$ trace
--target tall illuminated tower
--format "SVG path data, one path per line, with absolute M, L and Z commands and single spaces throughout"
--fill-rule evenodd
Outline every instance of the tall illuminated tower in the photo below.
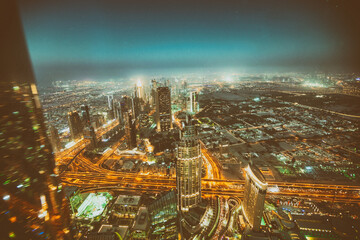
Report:
M 83 134 L 83 128 L 82 124 L 81 119 L 77 111 L 71 111 L 70 113 L 69 111 L 67 117 L 68 121 L 68 125 L 69 127 L 72 140 L 76 141 L 74 140 L 81 138 Z
M 168 130 L 172 129 L 172 125 L 171 106 L 171 93 L 169 87 L 158 87 L 156 93 L 156 115 L 157 131 L 160 132 L 168 131 Z
M 113 110 L 114 98 L 114 96 L 112 95 L 107 95 L 108 104 L 108 108 L 109 110 Z
M 152 79 L 151 82 L 151 94 L 150 103 L 153 109 L 157 108 L 156 107 L 156 103 L 157 83 L 155 79 Z
M 245 170 L 246 172 L 245 186 L 244 195 L 244 199 L 242 203 L 242 210 L 245 217 L 250 226 L 254 231 L 259 231 L 264 207 L 265 198 L 267 189 L 267 184 L 264 177 L 258 168 L 252 165 L 248 165 Z
M 90 142 L 90 147 L 94 148 L 95 147 L 97 146 L 97 139 L 94 128 L 91 126 L 89 125 L 85 127 L 83 132 L 84 138 L 84 139 L 88 139 Z
M 90 118 L 89 106 L 85 105 L 81 105 L 80 110 L 81 108 L 81 114 L 82 120 L 84 124 L 84 126 L 89 127 L 91 123 Z
M 50 140 L 49 138 L 51 144 L 54 151 L 55 152 L 57 152 L 61 150 L 61 145 L 60 138 L 58 132 L 58 131 L 52 124 L 49 128 L 50 135 L 49 136 Z
M 187 212 L 192 207 L 196 206 L 201 200 L 201 178 L 202 162 L 202 158 L 198 136 L 197 128 L 188 117 L 187 121 L 183 131 L 181 134 L 181 140 L 177 148 L 176 178 L 177 183 L 178 205 L 180 211 Z
M 124 113 L 124 119 L 125 133 L 127 140 L 128 146 L 129 148 L 133 148 L 136 147 L 136 121 L 137 120 L 133 119 L 131 111 L 128 111 Z
M 66 212 L 66 208 L 62 209 L 63 195 L 54 171 L 54 161 L 46 134 L 38 93 L 23 33 L 16 1 L 12 0 L 3 0 L 0 9 L 0 27 L 2 35 L 0 39 L 1 52 L 0 57 L 0 135 L 0 157 L 1 161 L 0 176 L 0 239 L 64 239 L 68 230 L 63 227 L 65 219 L 62 215 Z
M 193 113 L 197 113 L 199 109 L 198 100 L 198 93 L 196 92 L 190 92 L 190 112 Z
M 119 119 L 119 123 L 122 124 L 123 124 L 123 116 L 121 102 L 116 102 L 115 107 L 114 105 L 115 117 L 118 121 Z
M 145 99 L 144 87 L 143 86 L 140 80 L 139 80 L 135 86 L 135 97 L 136 97 L 144 101 Z

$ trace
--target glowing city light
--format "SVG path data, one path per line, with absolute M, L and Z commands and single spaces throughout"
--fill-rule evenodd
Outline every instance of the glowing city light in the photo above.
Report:
M 72 141 L 70 142 L 65 145 L 65 149 L 67 149 L 72 147 L 77 143 L 74 141 Z
M 3 200 L 8 201 L 10 199 L 10 195 L 5 195 L 4 197 L 3 195 Z
M 142 85 L 142 83 L 140 79 L 138 79 L 137 84 L 138 87 L 141 87 Z
M 326 86 L 324 85 L 319 83 L 313 82 L 305 82 L 304 81 L 303 86 L 310 87 L 319 88 L 323 88 Z

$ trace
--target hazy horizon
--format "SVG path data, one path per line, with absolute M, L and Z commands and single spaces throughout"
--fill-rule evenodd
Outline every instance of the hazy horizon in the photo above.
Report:
M 29 49 L 37 79 L 40 84 L 60 80 L 92 78 L 97 79 L 124 77 L 151 72 L 192 72 L 227 69 L 252 72 L 269 71 L 358 71 L 360 66 L 359 54 L 360 25 L 357 19 L 359 4 L 352 0 L 304 1 L 194 1 L 120 1 L 68 1 L 51 2 L 42 0 L 28 1 L 22 0 L 20 6 Z

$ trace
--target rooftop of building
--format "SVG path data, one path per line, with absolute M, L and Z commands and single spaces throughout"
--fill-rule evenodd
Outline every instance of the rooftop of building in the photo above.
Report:
M 132 196 L 124 195 L 120 195 L 117 199 L 115 203 L 115 204 L 120 205 L 128 205 L 137 206 L 139 204 L 141 196 Z
M 149 225 L 148 211 L 146 207 L 140 207 L 138 212 L 136 220 L 134 224 L 133 230 L 136 231 L 146 231 L 148 229 Z
M 265 189 L 267 188 L 267 184 L 266 180 L 264 176 L 261 172 L 255 165 L 251 164 L 249 164 L 246 169 L 247 174 L 251 177 L 251 179 L 257 183 L 261 188 Z
M 110 232 L 111 233 L 115 233 L 115 232 L 119 234 L 123 238 L 125 238 L 127 232 L 129 227 L 127 226 L 116 226 L 109 224 L 102 224 L 98 232 L 100 234 L 107 234 L 111 236 Z M 114 234 L 113 236 L 115 236 Z

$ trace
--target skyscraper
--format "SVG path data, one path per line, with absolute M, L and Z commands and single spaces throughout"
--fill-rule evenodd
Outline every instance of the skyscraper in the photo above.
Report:
M 191 113 L 197 113 L 199 108 L 198 103 L 198 93 L 196 92 L 190 92 L 190 109 L 189 109 Z
M 157 88 L 156 97 L 156 115 L 157 131 L 160 132 L 168 131 L 168 130 L 172 129 L 172 125 L 171 106 L 171 96 L 170 89 L 167 87 L 159 87 Z
M 145 95 L 144 88 L 140 80 L 139 80 L 135 86 L 135 97 L 138 97 L 136 98 L 143 100 L 141 101 L 145 101 Z
M 132 118 L 131 113 L 132 112 L 128 111 L 124 113 L 125 132 L 126 137 L 128 146 L 128 148 L 132 148 L 136 147 L 136 123 L 134 119 Z
M 122 107 L 120 102 L 116 102 L 114 105 L 115 118 L 119 121 L 120 124 L 123 124 L 123 120 Z
M 178 216 L 176 195 L 175 191 L 171 190 L 171 191 L 165 193 L 159 196 L 154 202 L 149 205 L 149 210 L 152 228 L 153 228 L 152 234 L 149 239 L 160 240 L 174 240 L 178 239 L 178 233 L 179 231 L 177 227 L 177 220 Z
M 107 121 L 112 120 L 115 118 L 114 105 L 114 96 L 112 95 L 107 95 L 108 104 L 107 117 Z
M 80 107 L 81 111 L 81 116 L 85 127 L 86 126 L 90 126 L 91 124 L 90 120 L 90 116 L 89 107 L 87 105 L 83 105 Z
M 113 107 L 114 99 L 113 95 L 107 95 L 108 101 L 108 106 L 109 110 L 113 110 Z
M 259 231 L 264 207 L 265 198 L 267 189 L 267 184 L 264 177 L 258 168 L 252 165 L 248 165 L 245 170 L 246 172 L 245 186 L 244 195 L 244 199 L 242 203 L 242 210 L 245 217 L 250 226 L 254 231 Z
M 178 205 L 179 209 L 184 212 L 189 211 L 189 207 L 190 208 L 197 205 L 201 200 L 201 178 L 202 162 L 202 158 L 198 136 L 197 128 L 187 116 L 187 122 L 181 135 L 181 140 L 177 148 L 176 176 L 177 183 Z
M 84 128 L 84 138 L 90 140 L 90 148 L 91 146 L 93 148 L 97 146 L 97 139 L 94 128 L 92 126 L 88 126 Z
M 73 111 L 68 113 L 67 120 L 68 118 L 68 125 L 69 127 L 72 140 L 76 141 L 74 140 L 81 138 L 82 136 L 83 127 L 79 114 L 75 110 Z
M 0 239 L 7 239 L 11 238 L 22 239 L 64 239 L 68 230 L 64 228 L 62 211 L 63 195 L 54 172 L 54 161 L 46 134 L 38 93 L 23 33 L 16 1 L 10 0 L 5 0 L 1 2 L 0 13 L 0 27 L 2 35 L 0 39 L 1 52 L 0 57 L 0 64 L 1 68 L 0 75 L 0 155 L 1 162 L 0 179 Z
M 135 119 L 139 116 L 142 109 L 143 101 L 137 97 L 136 96 L 132 98 L 131 98 L 132 114 L 133 112 L 132 116 L 134 120 Z
M 151 82 L 151 93 L 150 104 L 153 109 L 157 108 L 156 107 L 156 95 L 157 83 L 155 79 L 152 79 Z
M 61 144 L 59 136 L 58 131 L 52 124 L 49 128 L 50 136 L 50 141 L 54 152 L 57 152 L 61 150 Z

